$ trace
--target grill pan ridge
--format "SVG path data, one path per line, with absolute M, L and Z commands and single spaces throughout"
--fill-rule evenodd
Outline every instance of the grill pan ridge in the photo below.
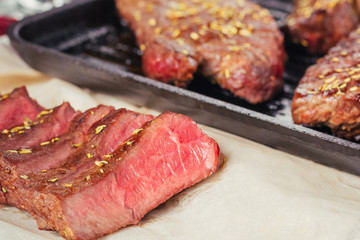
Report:
M 29 17 L 11 26 L 8 32 L 12 45 L 23 59 L 32 67 L 44 73 L 64 79 L 80 86 L 119 94 L 125 97 L 131 103 L 152 108 L 161 111 L 169 110 L 185 114 L 191 117 L 196 121 L 258 142 L 277 149 L 291 153 L 328 166 L 360 176 L 360 144 L 341 139 L 333 136 L 325 129 L 311 129 L 296 125 L 292 123 L 290 108 L 293 91 L 307 67 L 315 62 L 317 58 L 308 54 L 299 46 L 294 46 L 287 40 L 285 45 L 287 56 L 284 75 L 285 84 L 284 91 L 274 99 L 263 104 L 253 105 L 235 97 L 230 93 L 221 89 L 197 74 L 188 89 L 182 89 L 153 80 L 143 76 L 141 69 L 141 52 L 137 47 L 134 35 L 118 17 L 113 0 L 86 0 L 76 1 L 62 7 L 37 15 Z M 283 29 L 285 19 L 292 8 L 291 0 L 255 0 L 261 5 L 269 10 L 277 21 L 279 26 Z

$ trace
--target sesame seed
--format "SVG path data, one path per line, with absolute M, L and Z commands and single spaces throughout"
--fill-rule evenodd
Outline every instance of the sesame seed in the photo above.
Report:
M 97 160 L 97 161 L 94 162 L 96 166 L 101 167 L 103 166 L 103 163 L 102 162 Z
M 99 173 L 104 173 L 104 170 L 102 169 L 98 170 L 101 172 Z
M 109 158 L 113 156 L 114 155 L 109 154 L 107 155 L 102 156 L 105 158 Z
M 130 146 L 135 142 L 133 141 L 130 141 L 126 142 L 126 145 Z
M 239 35 L 244 36 L 251 36 L 252 35 L 251 31 L 250 31 L 247 29 L 242 29 L 240 30 L 239 31 Z
M 41 170 L 42 173 L 45 173 L 49 170 L 43 169 L 45 170 Z
M 44 110 L 40 112 L 37 116 L 38 119 L 45 115 L 47 115 L 53 112 L 53 109 L 49 109 L 51 110 Z
M 352 88 L 351 86 L 350 91 L 354 91 L 358 90 L 358 87 L 356 86 L 353 87 Z
M 93 156 L 91 153 L 87 153 L 87 157 L 90 158 L 94 157 Z
M 8 134 L 9 132 L 9 130 L 5 129 L 2 131 L 2 134 Z
M 333 57 L 332 60 L 332 62 L 339 62 L 339 58 L 337 57 Z
M 53 143 L 59 141 L 59 138 L 56 137 L 56 138 L 51 139 L 52 144 Z
M 89 174 L 86 178 L 86 179 L 88 182 L 91 178 Z
M 182 49 L 182 53 L 186 55 L 190 54 L 189 53 L 188 51 L 184 49 L 183 51 Z
M 18 151 L 16 150 L 7 150 L 7 152 L 12 153 L 18 153 Z
M 94 113 L 91 109 L 90 111 L 91 115 L 94 115 Z
M 7 193 L 7 190 L 3 187 L 1 188 L 3 193 Z
M 28 179 L 29 177 L 26 175 L 20 175 L 20 178 L 24 179 Z
M 345 56 L 349 53 L 346 51 L 341 51 L 341 53 L 339 53 L 343 56 Z

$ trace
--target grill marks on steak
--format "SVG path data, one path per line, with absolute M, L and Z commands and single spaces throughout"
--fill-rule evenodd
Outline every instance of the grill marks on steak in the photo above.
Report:
M 41 226 L 43 222 L 47 228 L 55 229 L 63 236 L 69 239 L 93 239 L 112 232 L 122 227 L 132 224 L 136 224 L 146 213 L 182 190 L 204 179 L 216 171 L 221 163 L 218 146 L 216 142 L 203 133 L 190 118 L 179 114 L 166 112 L 144 126 L 142 131 L 138 131 L 112 153 L 110 157 L 103 159 L 107 162 L 101 166 L 94 164 L 79 175 L 75 176 L 67 185 L 59 181 L 50 182 L 42 179 L 39 173 L 37 179 L 22 179 L 14 183 L 16 187 L 12 196 L 19 205 L 23 205 L 27 211 L 31 212 Z M 28 202 L 19 196 L 26 196 L 32 201 Z
M 303 45 L 308 48 L 309 52 L 314 53 L 324 54 L 340 40 L 346 37 L 357 25 L 359 21 L 359 18 L 355 9 L 355 0 L 349 0 L 337 1 L 331 0 L 294 0 L 294 10 L 287 19 L 287 25 L 294 42 L 299 42 Z
M 67 101 L 61 105 L 53 109 L 48 110 L 44 110 L 37 115 L 36 121 L 26 120 L 24 125 L 15 127 L 7 131 L 0 135 L 0 151 L 26 149 L 41 143 L 44 144 L 54 138 L 58 136 L 63 134 L 68 128 L 72 119 L 80 112 L 76 112 Z
M 198 69 L 203 75 L 215 79 L 221 87 L 229 90 L 235 95 L 243 98 L 251 103 L 258 103 L 269 99 L 281 90 L 283 84 L 282 75 L 284 64 L 283 38 L 274 20 L 268 11 L 249 1 L 217 0 L 206 1 L 202 0 L 197 1 L 185 0 L 176 2 L 153 0 L 149 1 L 141 0 L 135 1 L 117 0 L 117 7 L 122 17 L 127 20 L 134 31 L 143 54 L 142 58 L 144 71 L 148 76 L 167 83 L 173 83 L 178 86 L 186 86 L 193 77 L 193 73 Z
M 331 128 L 335 135 L 349 139 L 359 141 L 360 127 L 360 41 L 360 26 L 350 34 L 348 38 L 339 42 L 336 46 L 332 48 L 326 56 L 318 61 L 318 63 L 308 68 L 295 91 L 292 104 L 292 116 L 295 123 L 310 126 L 320 126 L 325 125 Z
M 30 98 L 27 91 L 25 87 L 15 88 L 10 94 L 5 94 L 0 97 L 0 131 L 6 133 L 8 128 L 9 129 L 15 126 L 22 125 L 26 119 L 35 120 L 40 111 L 43 109 L 36 101 Z

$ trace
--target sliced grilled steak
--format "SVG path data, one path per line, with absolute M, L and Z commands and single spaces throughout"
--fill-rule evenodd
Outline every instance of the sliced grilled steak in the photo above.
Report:
M 83 144 L 79 145 L 78 150 L 73 154 L 62 164 L 51 169 L 44 173 L 41 173 L 43 179 L 57 179 L 58 184 L 65 183 L 82 174 L 82 172 L 93 166 L 95 161 L 101 161 L 103 157 L 108 158 L 113 151 L 135 132 L 140 131 L 142 126 L 147 122 L 155 118 L 151 115 L 147 115 L 138 113 L 124 109 L 119 109 L 108 115 L 108 116 L 97 122 L 91 127 L 84 139 Z M 45 222 L 43 223 L 38 222 L 39 227 L 42 229 L 48 228 Z M 10 204 L 16 205 L 18 203 L 7 202 Z M 35 178 L 32 175 L 28 175 L 31 179 Z
M 360 27 L 357 30 L 353 31 L 347 39 L 341 41 L 334 47 L 329 52 L 326 56 L 318 61 L 318 63 L 308 68 L 295 91 L 292 106 L 292 116 L 295 123 L 310 126 L 318 126 L 325 125 L 331 128 L 335 135 L 349 139 L 359 141 L 360 127 Z
M 13 128 L 8 131 L 3 132 L 0 136 L 0 151 L 9 150 L 13 150 L 26 149 L 52 139 L 53 138 L 63 134 L 68 128 L 72 119 L 80 112 L 75 112 L 68 102 L 67 102 L 53 109 L 48 110 L 44 110 L 38 114 L 36 121 L 26 120 L 22 126 L 17 126 Z
M 142 64 L 145 74 L 152 78 L 168 83 L 172 83 L 182 87 L 186 86 L 193 77 L 194 72 L 198 69 L 203 75 L 213 78 L 221 87 L 229 90 L 237 96 L 243 98 L 251 103 L 258 103 L 269 99 L 282 89 L 283 82 L 282 77 L 284 61 L 283 38 L 273 18 L 267 10 L 254 3 L 244 0 L 239 1 L 229 0 L 199 0 L 195 1 L 189 0 L 177 1 L 155 0 L 139 0 L 135 1 L 117 0 L 117 7 L 122 17 L 129 22 L 130 26 L 134 31 L 141 49 L 143 49 Z
M 166 112 L 144 126 L 142 131 L 137 132 L 112 153 L 110 157 L 103 158 L 102 162 L 94 164 L 65 183 L 56 179 L 49 179 L 43 175 L 39 174 L 14 182 L 14 189 L 10 188 L 12 201 L 33 214 L 40 226 L 44 223 L 57 231 L 67 239 L 93 239 L 112 232 L 120 228 L 132 224 L 136 224 L 148 212 L 180 191 L 204 179 L 216 171 L 220 164 L 219 148 L 216 142 L 203 133 L 189 117 L 173 113 Z
M 355 0 L 294 0 L 294 11 L 288 16 L 287 23 L 288 27 L 294 41 L 295 42 L 299 42 L 303 45 L 308 48 L 309 52 L 314 53 L 324 54 L 340 40 L 345 37 L 357 26 L 359 19 L 355 7 Z
M 0 97 L 0 131 L 4 131 L 7 132 L 7 130 L 13 127 L 18 126 L 23 124 L 25 120 L 29 119 L 30 120 L 35 120 L 40 111 L 43 109 L 36 101 L 30 98 L 27 91 L 25 87 L 15 88 L 10 94 L 5 94 Z
M 9 150 L 7 151 L 0 151 L 0 182 L 4 188 L 6 182 L 12 182 L 16 180 L 20 177 L 27 178 L 27 174 L 47 170 L 62 163 L 72 154 L 77 150 L 77 144 L 82 144 L 84 136 L 93 124 L 98 121 L 104 116 L 108 114 L 114 110 L 113 107 L 103 106 L 105 105 L 100 105 L 97 107 L 89 110 L 76 116 L 71 123 L 66 133 L 47 142 L 38 145 L 24 151 Z

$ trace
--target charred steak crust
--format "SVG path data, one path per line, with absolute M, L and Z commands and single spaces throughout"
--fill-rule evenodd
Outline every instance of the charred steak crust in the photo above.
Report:
M 321 59 L 314 65 L 308 68 L 295 91 L 292 104 L 292 116 L 295 123 L 310 126 L 320 126 L 325 125 L 331 128 L 335 135 L 349 139 L 359 141 L 360 125 L 360 39 L 360 26 L 357 29 L 350 33 L 349 37 L 339 42 L 335 47 L 331 48 L 328 54 Z
M 359 19 L 355 7 L 355 0 L 294 0 L 294 9 L 287 19 L 287 25 L 294 42 L 298 42 L 307 48 L 310 53 L 324 54 L 340 40 L 345 37 L 357 26 Z
M 41 111 L 37 116 L 36 120 L 32 121 L 29 119 L 25 120 L 23 125 L 14 127 L 13 128 L 3 132 L 0 136 L 0 151 L 9 150 L 13 150 L 26 149 L 41 143 L 45 144 L 52 139 L 58 136 L 63 134 L 68 128 L 72 119 L 79 113 L 72 108 L 68 102 L 66 102 L 61 105 L 53 109 L 45 110 Z
M 283 82 L 282 77 L 284 66 L 284 60 L 283 37 L 278 29 L 277 24 L 267 10 L 254 3 L 244 0 L 199 0 L 195 1 L 189 0 L 176 1 L 156 0 L 139 0 L 135 1 L 117 0 L 117 7 L 120 14 L 129 23 L 135 34 L 140 47 L 143 51 L 142 64 L 145 74 L 150 77 L 168 83 L 172 83 L 182 87 L 186 86 L 193 77 L 194 72 L 198 70 L 204 75 L 213 79 L 223 88 L 230 90 L 233 94 L 246 100 L 251 103 L 259 103 L 269 99 L 282 89 Z
M 166 112 L 144 126 L 141 131 L 137 131 L 108 157 L 104 157 L 101 165 L 96 163 L 71 179 L 67 179 L 67 183 L 45 177 L 41 174 L 13 182 L 14 189 L 10 188 L 12 201 L 17 206 L 27 210 L 34 216 L 40 226 L 57 230 L 64 237 L 68 239 L 94 239 L 131 224 L 136 224 L 148 212 L 175 194 L 207 177 L 216 171 L 221 163 L 218 146 L 216 142 L 203 133 L 190 118 L 179 114 Z
M 7 133 L 10 128 L 23 124 L 25 120 L 29 119 L 30 120 L 35 120 L 40 111 L 44 110 L 36 101 L 30 98 L 27 91 L 25 87 L 15 88 L 10 94 L 5 94 L 0 97 L 0 130 L 3 133 Z

